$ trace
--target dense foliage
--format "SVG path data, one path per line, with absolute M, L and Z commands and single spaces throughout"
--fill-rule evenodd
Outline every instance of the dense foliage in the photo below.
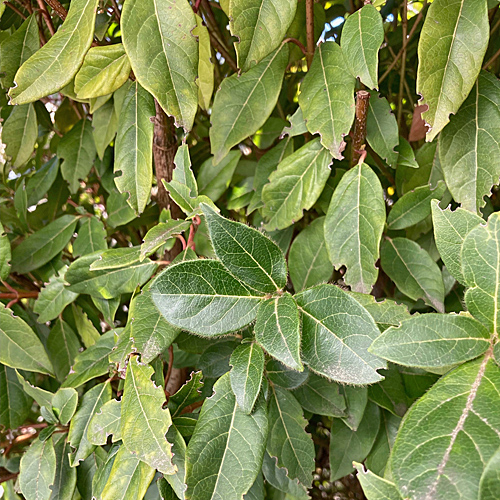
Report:
M 497 0 L 435 0 L 431 2 L 328 0 L 11 0 L 0 4 L 0 104 L 2 155 L 0 202 L 0 498 L 34 500 L 122 499 L 243 500 L 365 497 L 369 500 L 492 500 L 500 498 L 500 203 L 497 190 L 500 173 L 500 8 Z

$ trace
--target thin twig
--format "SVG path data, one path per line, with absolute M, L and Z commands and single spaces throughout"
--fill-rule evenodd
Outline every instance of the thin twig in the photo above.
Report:
M 172 373 L 173 365 L 174 360 L 173 345 L 170 345 L 169 349 L 168 347 L 169 358 L 167 372 L 165 378 L 164 384 L 166 396 L 170 396 L 171 395 L 167 393 L 166 389 Z
M 305 46 L 297 39 L 296 38 L 288 37 L 283 42 L 283 43 L 287 43 L 288 42 L 293 43 L 299 47 L 299 48 L 306 57 L 307 57 L 307 50 Z
M 306 0 L 306 28 L 307 46 L 307 50 L 306 57 L 308 68 L 311 66 L 314 54 L 314 17 L 314 0 Z
M 402 40 L 403 52 L 401 61 L 400 76 L 400 81 L 398 97 L 398 101 L 397 120 L 398 126 L 401 126 L 401 122 L 403 107 L 403 94 L 405 77 L 406 65 L 406 46 L 405 42 L 407 38 L 408 17 L 407 6 L 407 0 L 404 0 L 403 4 L 402 21 Z
M 0 293 L 0 299 L 12 299 L 33 298 L 37 298 L 39 294 L 38 292 L 30 292 L 25 291 L 21 292 L 15 292 L 17 293 L 8 292 Z
M 64 22 L 65 18 L 66 19 L 68 12 L 60 3 L 58 0 L 44 0 Z
M 11 3 L 7 1 L 4 1 L 3 3 L 17 14 L 24 20 L 28 19 L 27 18 L 18 8 Z
M 47 10 L 43 1 L 44 0 L 37 0 L 37 2 L 39 6 L 41 12 L 48 29 L 52 37 L 55 33 L 55 30 L 50 15 Z
M 201 2 L 201 0 L 196 0 L 196 2 L 193 8 L 194 12 L 197 13 L 199 9 Z
M 121 18 L 121 14 L 117 3 L 116 0 L 112 0 L 112 3 L 113 9 L 115 13 L 118 20 L 119 22 Z
M 500 49 L 483 65 L 483 69 L 486 70 L 500 55 Z
M 221 54 L 228 63 L 231 68 L 235 71 L 239 71 L 236 63 L 232 57 L 226 49 L 219 41 L 214 34 L 210 31 L 209 32 L 211 42 L 219 53 Z

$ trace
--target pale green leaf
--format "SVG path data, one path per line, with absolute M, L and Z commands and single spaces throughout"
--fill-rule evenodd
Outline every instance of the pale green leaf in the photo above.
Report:
M 384 271 L 394 282 L 402 293 L 414 300 L 422 299 L 428 304 L 440 312 L 444 312 L 444 286 L 440 269 L 428 253 L 415 242 L 405 238 L 384 239 L 381 248 L 381 265 Z
M 368 352 L 368 348 L 380 333 L 374 321 L 367 311 L 351 296 L 339 288 L 332 285 L 320 285 L 295 295 L 302 317 L 302 359 L 308 365 L 310 369 L 335 381 L 357 385 L 373 383 L 383 379 L 375 370 L 387 367 L 384 361 Z
M 108 436 L 113 435 L 112 441 L 115 442 L 121 439 L 121 401 L 117 401 L 116 399 L 111 399 L 100 408 L 100 411 L 94 414 L 89 423 L 87 434 L 88 440 L 95 445 L 106 445 Z
M 321 144 L 328 149 L 333 157 L 339 160 L 343 158 L 342 153 L 346 145 L 344 138 L 349 132 L 354 118 L 354 89 L 356 81 L 349 71 L 345 58 L 339 45 L 333 41 L 328 41 L 319 45 L 316 50 L 313 62 L 300 88 L 299 102 L 308 131 L 313 134 L 319 133 L 321 137 Z
M 449 125 L 444 128 L 439 140 L 439 156 L 446 182 L 455 201 L 461 204 L 463 208 L 479 213 L 479 209 L 485 205 L 484 197 L 490 195 L 493 185 L 498 184 L 500 175 L 500 83 L 494 75 L 482 71 L 470 94 L 455 116 L 451 118 Z
M 257 342 L 271 355 L 288 367 L 300 371 L 304 369 L 300 356 L 300 348 L 301 338 L 299 313 L 294 298 L 288 293 L 262 302 L 258 309 L 256 322 L 254 330 Z
M 98 0 L 76 0 L 71 3 L 67 17 L 61 29 L 39 50 L 24 63 L 16 74 L 14 80 L 17 85 L 9 91 L 9 95 L 11 99 L 11 104 L 22 104 L 32 102 L 49 95 L 55 93 L 71 82 L 83 62 L 84 57 L 91 45 L 93 36 Z
M 227 154 L 231 148 L 247 137 L 254 134 L 266 121 L 275 107 L 281 88 L 282 82 L 288 59 L 288 48 L 286 44 L 269 55 L 258 64 L 240 76 L 235 74 L 223 80 L 214 100 L 211 117 L 210 139 L 215 164 L 219 163 Z
M 191 129 L 197 109 L 198 97 L 198 89 L 196 83 L 198 64 L 198 42 L 191 32 L 196 26 L 195 15 L 187 0 L 128 0 L 124 5 L 121 21 L 123 43 L 138 82 L 155 97 L 160 105 L 168 115 L 174 116 L 177 127 L 183 127 L 186 132 Z
M 40 169 L 36 171 L 34 175 L 30 177 L 26 185 L 26 190 L 28 207 L 35 205 L 46 195 L 56 179 L 59 169 L 59 159 L 55 156 L 43 165 Z
M 12 310 L 7 308 L 0 302 L 0 362 L 13 368 L 53 375 L 54 370 L 41 341 L 29 326 L 19 316 L 14 316 Z
M 87 52 L 81 68 L 75 78 L 74 88 L 79 99 L 95 98 L 111 94 L 118 89 L 128 80 L 131 68 L 129 60 L 121 43 L 117 44 L 93 47 Z
M 371 89 L 378 88 L 378 51 L 384 39 L 384 30 L 381 15 L 373 5 L 369 4 L 365 5 L 348 17 L 342 30 L 341 45 L 348 66 L 351 73 L 354 77 L 359 77 L 360 81 Z
M 483 0 L 438 0 L 429 7 L 421 33 L 418 48 L 418 66 L 416 90 L 422 97 L 421 104 L 426 104 L 429 109 L 422 114 L 423 119 L 432 127 L 427 135 L 427 140 L 432 141 L 448 122 L 450 113 L 456 113 L 471 90 L 479 74 L 484 55 L 488 46 L 489 32 L 487 9 L 487 2 Z
M 219 261 L 208 260 L 186 261 L 170 266 L 156 278 L 151 287 L 153 301 L 168 322 L 178 327 L 203 336 L 212 336 L 219 335 L 237 330 L 252 322 L 256 318 L 257 308 L 263 297 L 252 291 L 233 277 L 223 266 Z
M 91 486 L 91 490 L 89 498 L 93 500 L 95 498 L 100 500 L 104 491 L 104 488 L 109 478 L 110 473 L 118 452 L 122 448 L 127 449 L 122 443 L 111 445 L 106 456 L 103 448 L 99 447 L 95 450 L 101 450 L 104 452 L 104 456 L 99 460 L 102 462 L 94 473 L 94 477 L 90 479 Z
M 105 151 L 113 139 L 117 131 L 119 119 L 112 100 L 109 100 L 93 114 L 93 118 L 92 122 L 93 128 L 93 136 L 96 149 L 98 155 L 101 160 L 103 159 Z
M 130 88 L 121 108 L 115 148 L 116 156 L 114 167 L 114 173 L 122 173 L 114 179 L 116 186 L 121 193 L 129 193 L 128 202 L 138 215 L 143 212 L 150 198 L 153 172 L 152 165 L 152 153 L 154 124 L 149 120 L 156 115 L 153 97 L 136 81 Z
M 293 115 L 287 117 L 287 119 L 290 123 L 290 126 L 284 127 L 282 133 L 282 137 L 287 136 L 291 138 L 305 134 L 308 130 L 304 119 L 302 110 L 300 106 L 296 110 Z
M 188 144 L 183 144 L 178 148 L 174 158 L 174 163 L 175 167 L 172 174 L 172 180 L 189 187 L 189 195 L 195 198 L 198 194 L 198 184 L 191 167 L 191 162 Z
M 143 261 L 145 257 L 149 256 L 161 247 L 168 239 L 177 234 L 180 234 L 189 229 L 191 224 L 189 221 L 181 220 L 170 220 L 163 223 L 159 223 L 148 231 L 145 236 L 142 245 L 141 245 L 140 260 Z
M 212 54 L 209 34 L 208 30 L 203 24 L 202 18 L 197 15 L 196 18 L 197 25 L 192 34 L 198 38 L 199 57 L 198 62 L 198 76 L 196 83 L 198 87 L 198 103 L 201 108 L 205 110 L 209 110 L 210 103 L 214 88 L 214 67 L 212 61 Z
M 11 250 L 10 241 L 8 237 L 4 232 L 3 226 L 0 222 L 0 280 L 6 280 L 10 273 L 11 263 L 10 265 L 11 257 Z
M 478 497 L 480 480 L 487 463 L 500 446 L 500 415 L 496 408 L 500 386 L 500 368 L 487 356 L 482 359 L 464 364 L 443 377 L 412 406 L 401 425 L 392 452 L 390 466 L 395 483 L 403 497 L 468 500 Z
M 338 269 L 343 265 L 347 266 L 347 271 L 344 277 L 346 284 L 350 285 L 353 291 L 365 293 L 370 293 L 379 273 L 374 263 L 379 259 L 379 247 L 385 223 L 386 213 L 383 190 L 379 178 L 367 164 L 359 164 L 344 174 L 334 192 L 328 210 L 324 227 L 326 247 L 333 265 Z
M 211 200 L 218 200 L 221 196 L 228 188 L 236 168 L 241 157 L 241 152 L 237 150 L 229 152 L 216 166 L 213 162 L 213 157 L 209 157 L 201 166 L 197 176 L 197 180 L 200 194 L 208 196 Z
M 96 153 L 96 147 L 94 141 L 92 130 L 92 124 L 88 119 L 84 118 L 75 125 L 59 142 L 57 148 L 57 156 L 64 160 L 61 165 L 61 172 L 64 179 L 68 182 L 71 193 L 76 193 L 80 186 L 80 180 L 86 178 L 90 171 L 93 165 Z
M 479 496 L 480 500 L 497 500 L 500 496 L 500 447 L 486 465 L 485 469 L 481 478 L 479 488 L 480 489 Z
M 289 479 L 297 479 L 307 487 L 312 483 L 312 474 L 315 467 L 314 456 L 315 458 L 314 446 L 311 436 L 304 430 L 308 422 L 304 419 L 301 406 L 291 393 L 279 387 L 271 386 L 271 390 L 269 410 L 269 422 L 271 422 L 267 445 L 267 451 L 271 457 L 277 457 L 277 466 L 287 469 Z
M 186 479 L 187 489 L 185 495 L 186 500 L 200 500 L 240 498 L 251 488 L 261 468 L 264 453 L 268 427 L 267 412 L 263 398 L 259 399 L 252 414 L 248 415 L 241 411 L 232 392 L 229 373 L 217 380 L 214 386 L 215 394 L 204 402 L 195 431 L 188 444 L 186 455 Z
M 36 113 L 32 103 L 14 107 L 9 116 L 3 125 L 1 136 L 2 142 L 6 145 L 5 152 L 6 156 L 10 158 L 14 168 L 18 168 L 25 164 L 30 158 L 33 152 L 38 135 L 38 129 Z
M 218 210 L 215 204 L 205 195 L 193 197 L 188 186 L 179 182 L 180 181 L 173 180 L 168 183 L 162 179 L 163 184 L 173 200 L 188 217 L 201 214 L 200 204 L 203 203 L 210 205 L 214 209 Z
M 410 144 L 404 137 L 400 136 L 399 139 L 399 144 L 398 149 L 399 153 L 398 158 L 398 164 L 396 164 L 400 167 L 415 168 L 420 168 L 415 158 L 415 153 Z
M 67 443 L 65 434 L 55 434 L 53 438 L 54 442 L 54 447 L 56 462 L 56 470 L 53 485 L 49 488 L 53 491 L 49 500 L 67 500 L 73 497 L 76 487 L 77 473 L 77 469 L 70 466 L 69 461 L 70 448 Z
M 252 343 L 245 343 L 237 347 L 232 354 L 230 360 L 231 369 L 230 376 L 231 387 L 239 407 L 244 413 L 249 414 L 251 413 L 260 391 L 262 380 L 265 360 L 263 351 L 258 344 Z
M 89 217 L 85 217 L 81 223 L 78 230 L 78 234 L 73 244 L 73 255 L 76 257 L 104 250 L 107 248 L 106 237 L 106 231 L 102 222 L 94 216 Z
M 284 229 L 302 218 L 304 210 L 310 209 L 318 199 L 330 174 L 331 157 L 328 151 L 321 146 L 319 139 L 314 139 L 281 161 L 276 170 L 272 172 L 269 178 L 270 182 L 263 187 L 262 194 L 263 207 L 262 214 L 266 221 L 265 228 L 269 230 Z
M 96 260 L 90 265 L 89 269 L 92 271 L 117 269 L 130 266 L 138 262 L 139 262 L 140 246 L 135 246 L 133 247 L 120 247 L 104 250 Z
M 362 463 L 354 462 L 354 466 L 358 473 L 357 477 L 362 487 L 367 500 L 403 500 L 396 487 L 393 483 L 383 478 L 378 476 L 364 467 Z
M 128 364 L 122 401 L 121 433 L 125 446 L 138 458 L 154 468 L 165 474 L 172 474 L 176 470 L 172 462 L 171 444 L 167 441 L 165 435 L 172 422 L 168 409 L 161 409 L 166 399 L 162 388 L 155 385 L 151 378 L 153 370 L 150 366 L 140 363 L 137 357 L 132 357 Z
M 230 21 L 231 34 L 239 39 L 235 44 L 238 66 L 242 71 L 246 71 L 259 62 L 270 53 L 279 47 L 288 29 L 294 18 L 297 7 L 297 0 L 229 0 L 229 6 L 228 17 Z
M 129 194 L 125 193 L 121 194 L 115 188 L 110 194 L 107 200 L 107 212 L 108 214 L 107 225 L 114 228 L 126 224 L 135 219 L 137 215 L 127 201 Z
M 44 407 L 53 418 L 56 422 L 55 416 L 52 411 L 52 403 L 54 394 L 28 382 L 16 369 L 16 373 L 18 381 L 22 386 L 24 391 L 31 397 L 35 400 L 40 407 Z
M 100 334 L 92 322 L 89 318 L 86 312 L 80 307 L 73 303 L 71 307 L 75 326 L 84 346 L 88 348 L 94 345 L 100 338 Z
M 32 400 L 24 390 L 20 382 L 14 369 L 7 367 L 0 363 L 0 425 L 7 429 L 15 429 L 24 423 L 30 412 L 32 404 Z
M 369 351 L 389 361 L 402 365 L 424 368 L 439 368 L 464 362 L 479 356 L 490 347 L 490 336 L 488 330 L 480 323 L 472 318 L 465 316 L 437 314 L 423 314 L 403 321 L 399 327 L 391 327 L 375 340 Z

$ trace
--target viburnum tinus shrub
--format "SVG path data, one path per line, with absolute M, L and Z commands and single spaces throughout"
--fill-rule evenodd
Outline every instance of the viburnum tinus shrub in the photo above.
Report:
M 364 498 L 371 500 L 498 500 L 500 496 L 500 209 L 497 187 L 500 174 L 500 7 L 494 0 L 436 0 L 432 2 L 308 0 L 14 0 L 0 4 L 0 105 L 2 156 L 0 202 L 0 497 L 31 500 L 176 500 L 286 500 Z

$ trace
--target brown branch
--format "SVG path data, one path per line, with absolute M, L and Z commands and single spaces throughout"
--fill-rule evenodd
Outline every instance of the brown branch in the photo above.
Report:
M 116 0 L 112 0 L 112 3 L 113 9 L 118 21 L 120 21 L 121 17 L 121 15 L 118 4 L 117 4 Z
M 365 90 L 359 90 L 356 94 L 356 98 L 355 121 L 353 137 L 351 148 L 351 167 L 357 164 L 364 148 L 366 137 L 366 125 L 369 106 L 370 93 Z
M 28 19 L 27 18 L 18 8 L 11 3 L 7 1 L 4 1 L 3 3 L 17 14 L 24 20 Z
M 171 374 L 172 374 L 173 364 L 174 360 L 173 345 L 170 345 L 168 349 L 169 356 L 167 372 L 165 377 L 164 384 L 165 393 L 167 397 L 171 395 L 167 390 L 167 386 L 170 380 Z
M 224 58 L 228 63 L 231 68 L 235 71 L 239 71 L 236 63 L 225 47 L 225 46 L 221 44 L 214 34 L 209 30 L 210 39 L 212 44 L 216 49 Z
M 401 60 L 400 77 L 400 81 L 398 97 L 397 123 L 400 128 L 401 122 L 403 107 L 403 94 L 405 78 L 406 64 L 406 46 L 405 42 L 407 38 L 408 17 L 407 6 L 407 0 L 403 0 L 402 25 L 402 45 L 403 51 Z
M 0 483 L 2 483 L 11 480 L 15 480 L 17 477 L 19 473 L 10 473 L 4 476 L 0 476 Z
M 285 43 L 289 43 L 287 42 L 293 43 L 296 45 L 297 45 L 304 55 L 305 56 L 307 57 L 307 50 L 303 44 L 297 39 L 296 38 L 288 37 L 282 42 Z
M 486 70 L 500 55 L 500 49 L 483 65 L 483 69 Z
M 24 291 L 20 292 L 14 292 L 16 293 L 10 292 L 0 293 L 0 299 L 12 299 L 33 298 L 37 298 L 39 294 L 38 292 L 33 292 Z
M 62 6 L 58 0 L 44 0 L 64 22 L 68 14 L 68 11 Z
M 307 47 L 307 52 L 306 57 L 308 68 L 311 66 L 314 54 L 315 47 L 314 46 L 314 0 L 306 0 L 306 25 Z
M 37 0 L 40 10 L 49 31 L 52 37 L 55 33 L 55 30 L 50 15 L 47 10 L 43 1 L 44 0 Z

